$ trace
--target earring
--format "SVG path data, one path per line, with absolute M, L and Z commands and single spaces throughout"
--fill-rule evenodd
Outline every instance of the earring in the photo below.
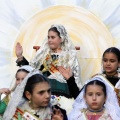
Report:
M 28 102 L 30 105 L 31 101 L 31 100 L 29 100 Z

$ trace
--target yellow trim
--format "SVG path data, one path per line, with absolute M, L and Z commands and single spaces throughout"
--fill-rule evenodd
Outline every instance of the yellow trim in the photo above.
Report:
M 86 117 L 86 113 L 87 109 L 83 108 L 81 111 L 81 112 L 84 116 L 85 119 L 88 120 L 87 115 Z
M 18 107 L 17 108 L 19 109 L 23 112 L 22 118 L 25 118 L 23 116 L 25 113 L 26 112 L 27 112 L 32 116 L 38 120 L 43 120 L 39 118 L 38 118 L 30 112 L 29 112 L 26 110 L 23 111 L 23 110 Z M 14 119 L 18 120 L 14 117 L 13 115 Z M 16 109 L 16 110 L 17 110 L 18 109 Z
M 43 62 L 44 70 L 43 68 L 42 72 L 49 71 L 52 75 L 53 73 L 53 72 L 57 72 L 58 72 L 57 67 L 56 67 L 58 62 L 58 59 L 57 59 L 53 61 L 50 53 L 48 53 L 44 61 Z M 47 64 L 48 61 L 50 61 L 50 64 Z M 54 65 L 54 66 L 56 69 L 55 70 L 52 65 Z M 52 69 L 53 67 L 53 71 L 52 73 L 51 69 Z
M 115 85 L 114 87 L 110 82 L 104 75 L 105 74 L 98 74 L 98 75 L 103 77 L 110 85 L 113 89 L 115 89 Z M 97 76 L 97 75 L 96 74 L 96 76 Z
M 28 110 L 24 110 L 24 113 L 27 112 L 32 116 L 38 120 L 43 120 L 39 118 L 38 118 L 33 114 L 32 113 L 27 111 Z M 24 114 L 23 113 L 23 115 L 24 115 Z

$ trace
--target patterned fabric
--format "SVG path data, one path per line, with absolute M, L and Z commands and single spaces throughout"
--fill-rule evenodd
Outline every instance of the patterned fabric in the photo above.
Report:
M 99 120 L 99 119 L 101 115 L 87 115 L 88 120 Z
M 42 68 L 40 67 L 44 64 L 46 69 L 43 70 L 44 73 L 44 70 L 49 69 L 49 72 L 52 74 L 48 77 L 51 79 L 55 79 L 60 82 L 65 83 L 66 83 L 66 81 L 64 77 L 57 71 L 56 66 L 64 66 L 65 68 L 70 67 L 71 67 L 72 70 L 74 74 L 75 80 L 76 83 L 80 90 L 82 87 L 82 83 L 80 79 L 80 71 L 79 64 L 78 62 L 75 48 L 66 30 L 64 27 L 65 26 L 59 25 L 52 25 L 51 28 L 56 27 L 60 34 L 61 39 L 62 37 L 62 42 L 61 46 L 62 52 L 59 54 L 58 61 L 54 61 L 54 58 L 51 58 L 51 51 L 48 45 L 48 38 L 45 39 L 41 47 L 37 52 L 35 56 L 31 62 L 30 61 L 30 65 L 37 69 Z
M 50 75 L 55 74 L 60 72 L 58 71 L 57 67 L 59 56 L 58 54 L 51 54 L 53 55 L 48 54 L 46 57 L 46 59 L 44 60 L 42 69 L 39 69 L 42 71 L 43 75 L 49 78 Z M 58 81 L 60 80 L 53 79 L 49 79 L 50 84 L 52 89 L 51 90 L 52 94 L 54 95 L 58 95 L 58 96 L 62 95 L 66 97 L 71 98 L 72 96 L 70 94 L 69 89 L 67 83 L 63 83 Z
M 24 120 L 28 119 L 29 120 L 29 119 L 32 120 L 34 120 L 31 118 L 34 118 L 36 120 L 43 120 L 48 119 L 46 120 L 51 120 L 51 107 L 49 106 L 45 108 L 41 108 L 38 110 L 37 111 L 32 109 L 32 108 L 29 107 L 29 103 L 26 101 L 25 103 L 20 106 L 18 106 L 18 109 L 17 109 L 13 119 L 17 118 L 18 120 L 18 114 L 19 112 L 22 117 L 22 120 Z M 26 119 L 25 118 L 26 116 Z
M 50 53 L 48 54 L 47 55 L 43 63 L 44 69 L 41 71 L 44 72 L 49 71 L 51 73 L 60 72 L 57 70 L 58 56 L 59 55 L 50 55 Z M 48 76 L 47 75 L 47 77 L 48 77 Z
M 88 111 L 84 109 L 82 112 L 82 113 L 83 114 L 79 115 L 78 119 L 79 118 L 78 120 L 113 120 L 110 116 L 107 110 L 105 109 L 103 114 L 99 115 L 86 115 L 86 111 Z

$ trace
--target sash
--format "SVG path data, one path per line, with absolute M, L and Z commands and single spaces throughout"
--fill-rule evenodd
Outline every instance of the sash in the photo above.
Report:
M 51 53 L 47 54 L 46 58 L 43 62 L 44 70 L 43 68 L 42 72 L 49 71 L 52 75 L 52 73 L 59 72 L 57 68 L 58 58 L 52 59 L 51 55 L 49 54 Z
M 19 108 L 17 108 L 15 112 L 15 115 L 12 117 L 16 120 L 25 120 L 23 119 L 28 120 L 40 120 L 42 119 L 38 118 L 34 115 L 26 110 L 24 111 Z
M 83 108 L 81 111 L 81 115 L 82 119 L 79 120 L 88 120 L 86 114 L 86 110 L 88 109 Z

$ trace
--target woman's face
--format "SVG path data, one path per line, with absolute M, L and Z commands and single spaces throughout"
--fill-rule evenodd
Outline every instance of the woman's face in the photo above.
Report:
M 31 100 L 31 104 L 33 108 L 44 107 L 48 105 L 50 101 L 51 93 L 51 88 L 49 84 L 50 83 L 45 82 L 41 82 L 39 83 L 38 83 L 34 86 L 32 94 L 27 91 L 26 93 L 26 97 L 30 100 Z
M 55 50 L 60 48 L 61 46 L 62 39 L 58 36 L 58 33 L 53 31 L 49 31 L 48 34 L 48 44 L 50 48 L 50 49 Z
M 86 89 L 85 98 L 85 100 L 89 108 L 90 109 L 94 110 L 98 110 L 102 108 L 104 104 L 106 99 L 105 95 L 103 91 L 103 88 L 101 86 L 97 85 L 88 85 Z
M 23 71 L 19 71 L 16 75 L 16 86 L 22 82 L 25 77 L 26 77 L 28 73 L 27 73 Z
M 105 53 L 105 54 L 103 58 L 103 69 L 105 70 L 106 74 L 111 74 L 117 71 L 119 64 L 117 56 L 113 53 Z

